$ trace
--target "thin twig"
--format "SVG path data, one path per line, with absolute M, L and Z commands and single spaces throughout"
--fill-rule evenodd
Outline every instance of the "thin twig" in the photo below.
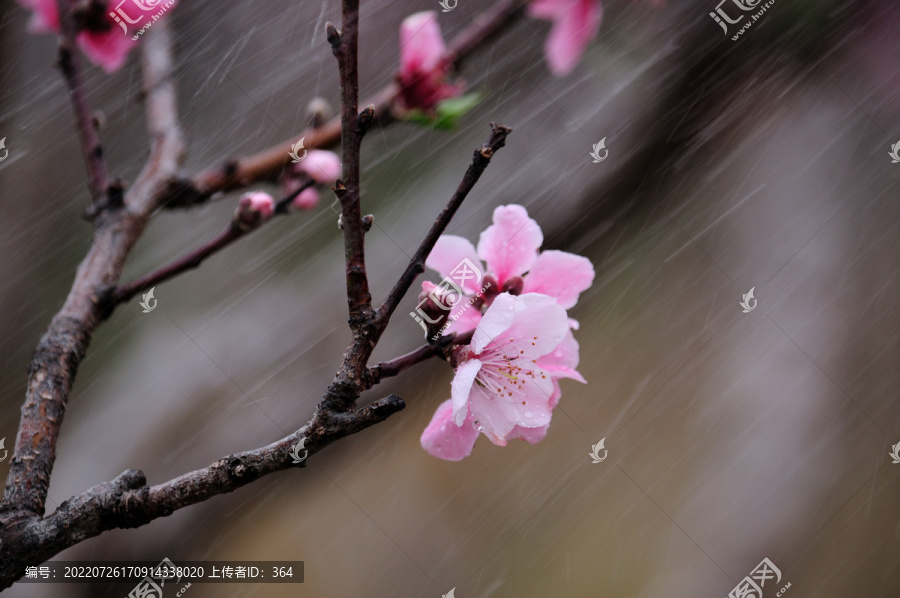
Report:
M 445 360 L 449 359 L 451 353 L 454 348 L 464 345 L 468 345 L 472 339 L 474 331 L 470 331 L 465 333 L 448 335 L 442 338 L 437 342 L 423 345 L 413 351 L 389 361 L 380 363 L 369 369 L 370 382 L 373 386 L 379 383 L 385 378 L 396 376 L 408 369 L 433 357 L 440 357 Z
M 192 269 L 199 267 L 204 260 L 232 244 L 239 239 L 260 228 L 260 226 L 249 228 L 240 225 L 236 220 L 232 219 L 226 228 L 222 231 L 218 235 L 186 255 L 159 269 L 133 282 L 117 287 L 110 296 L 109 305 L 110 312 L 116 305 L 126 302 L 138 294 L 157 285 Z M 306 189 L 314 185 L 314 181 L 310 179 L 275 204 L 274 215 L 288 215 L 287 207 L 294 198 Z M 266 222 L 262 220 L 261 225 Z
M 58 64 L 66 82 L 74 111 L 85 163 L 89 179 L 88 187 L 92 197 L 93 203 L 86 215 L 91 219 L 104 208 L 107 201 L 107 193 L 109 178 L 102 147 L 87 96 L 81 72 L 82 68 L 82 58 L 78 52 L 76 40 L 78 33 L 78 28 L 74 12 L 77 4 L 74 0 L 56 0 L 60 26 L 60 32 Z
M 504 146 L 506 138 L 511 131 L 508 127 L 492 123 L 492 133 L 490 141 L 474 152 L 473 160 L 459 186 L 449 202 L 437 218 L 401 276 L 378 311 L 376 321 L 376 329 L 381 332 L 385 329 L 393 313 L 419 274 L 424 272 L 426 259 L 460 206 L 489 164 L 495 152 Z

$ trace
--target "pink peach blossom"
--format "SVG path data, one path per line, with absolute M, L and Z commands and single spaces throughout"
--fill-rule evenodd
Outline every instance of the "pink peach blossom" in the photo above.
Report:
M 296 208 L 304 210 L 310 210 L 316 207 L 320 201 L 320 192 L 316 189 L 311 187 L 302 191 L 296 196 L 292 202 L 292 205 Z
M 294 166 L 295 171 L 305 173 L 317 183 L 322 184 L 334 184 L 341 174 L 341 160 L 333 151 L 314 149 L 310 149 L 305 158 Z
M 464 86 L 448 84 L 446 80 L 450 65 L 445 58 L 446 48 L 437 19 L 437 13 L 433 11 L 425 11 L 408 16 L 400 26 L 400 71 L 398 77 L 400 92 L 398 98 L 401 107 L 408 110 L 416 108 L 431 112 L 440 101 L 460 95 Z
M 447 278 L 465 258 L 475 264 L 486 262 L 486 278 L 491 277 L 497 292 L 507 290 L 514 293 L 538 293 L 554 297 L 565 310 L 575 305 L 581 292 L 590 287 L 596 274 L 588 258 L 557 250 L 539 251 L 544 239 L 538 224 L 528 216 L 527 210 L 522 206 L 514 204 L 495 208 L 493 215 L 493 224 L 481 233 L 477 249 L 465 238 L 452 235 L 441 235 L 425 264 Z M 456 322 L 454 330 L 460 332 L 473 329 L 477 321 L 473 323 L 474 318 L 462 318 Z M 463 292 L 473 295 L 485 283 L 470 278 L 463 285 Z M 485 304 L 490 305 L 494 293 L 487 293 Z
M 554 405 L 554 376 L 541 362 L 546 358 L 547 367 L 556 368 L 577 365 L 577 343 L 574 361 L 568 351 L 572 346 L 560 348 L 569 333 L 569 324 L 565 311 L 553 297 L 532 293 L 519 296 L 503 293 L 498 295 L 477 326 L 470 345 L 459 349 L 456 358 L 458 363 L 451 387 L 451 400 L 441 405 L 421 437 L 421 445 L 430 455 L 449 460 L 460 460 L 470 453 L 479 432 L 485 434 L 495 445 L 504 446 L 511 438 L 522 438 L 536 443 L 546 433 Z M 578 374 L 573 367 L 563 373 L 571 377 Z
M 566 75 L 574 69 L 591 40 L 596 36 L 601 22 L 603 9 L 600 0 L 532 0 L 528 8 L 528 14 L 535 18 L 553 21 L 553 25 L 544 47 L 545 56 L 552 73 L 558 76 Z

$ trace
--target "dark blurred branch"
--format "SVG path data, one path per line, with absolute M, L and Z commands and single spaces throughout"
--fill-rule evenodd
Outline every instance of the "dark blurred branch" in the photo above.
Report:
M 89 178 L 89 188 L 93 202 L 86 214 L 92 220 L 107 204 L 110 197 L 121 199 L 121 193 L 108 194 L 108 174 L 102 147 L 87 96 L 81 72 L 82 68 L 82 58 L 78 52 L 76 40 L 78 33 L 75 11 L 78 6 L 77 0 L 55 0 L 59 16 L 60 31 L 58 64 L 66 82 L 73 107 L 85 162 Z
M 203 203 L 216 193 L 242 188 L 261 181 L 274 181 L 289 164 L 288 150 L 299 138 L 305 138 L 305 149 L 335 147 L 340 141 L 342 128 L 340 116 L 320 127 L 308 128 L 298 133 L 292 138 L 251 156 L 231 160 L 221 165 L 212 167 L 194 175 L 177 179 L 166 189 L 161 204 L 168 208 L 185 208 Z M 446 59 L 457 69 L 470 56 L 505 31 L 523 15 L 524 0 L 499 0 L 449 43 Z M 372 97 L 368 98 L 362 105 L 374 105 L 372 124 L 384 126 L 394 122 L 392 111 L 399 89 L 393 81 Z
M 141 234 L 157 202 L 158 193 L 175 171 L 184 151 L 175 108 L 174 87 L 170 81 L 171 71 L 170 47 L 166 21 L 158 21 L 143 39 L 145 85 L 148 90 L 148 128 L 153 136 L 153 145 L 148 163 L 125 198 L 124 203 L 98 213 L 92 244 L 76 273 L 71 290 L 62 308 L 53 318 L 47 331 L 38 344 L 30 365 L 25 400 L 3 499 L 0 503 L 0 586 L 6 587 L 25 572 L 20 566 L 26 549 L 15 541 L 22 527 L 42 522 L 58 436 L 77 369 L 105 309 L 102 299 L 118 281 L 126 258 Z

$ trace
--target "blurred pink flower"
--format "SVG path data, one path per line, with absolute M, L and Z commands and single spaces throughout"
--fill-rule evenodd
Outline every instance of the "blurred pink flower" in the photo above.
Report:
M 408 16 L 400 26 L 400 71 L 398 77 L 400 89 L 399 102 L 404 109 L 420 109 L 430 112 L 442 100 L 461 95 L 464 86 L 448 84 L 446 80 L 450 66 L 444 57 L 446 48 L 437 19 L 437 13 L 433 11 L 425 11 Z
M 101 67 L 109 74 L 121 69 L 135 42 L 130 37 L 132 30 L 127 33 L 111 17 L 108 3 L 102 16 L 92 15 L 94 22 L 78 33 L 77 40 L 80 47 L 89 60 Z M 28 27 L 33 33 L 59 33 L 60 29 L 56 0 L 18 0 L 21 5 L 34 12 Z M 153 14 L 131 7 L 131 16 L 137 19 L 139 12 L 143 12 L 137 25 L 151 22 L 142 18 Z M 154 9 L 161 0 L 155 0 Z
M 322 184 L 334 184 L 341 174 L 341 160 L 333 151 L 314 149 L 309 149 L 306 158 L 295 164 L 293 169 L 297 172 L 305 173 L 317 183 Z
M 319 185 L 333 185 L 340 176 L 342 167 L 340 159 L 335 153 L 327 150 L 310 149 L 304 159 L 297 163 L 284 175 L 282 182 L 282 190 L 285 195 L 293 194 L 300 186 L 307 184 L 310 178 Z M 302 191 L 292 202 L 293 207 L 304 210 L 309 210 L 315 208 L 321 200 L 320 191 L 316 188 L 311 187 Z
M 481 281 L 469 277 L 463 284 L 462 289 L 468 295 L 476 293 L 489 280 L 493 286 L 485 295 L 485 303 L 489 306 L 495 294 L 505 291 L 513 293 L 538 293 L 552 297 L 566 310 L 575 305 L 581 292 L 590 287 L 595 275 L 593 266 L 587 258 L 558 250 L 539 251 L 544 238 L 540 226 L 530 217 L 523 206 L 513 204 L 494 208 L 493 224 L 481 233 L 477 249 L 465 238 L 452 235 L 442 235 L 426 260 L 426 266 L 435 270 L 443 277 L 449 277 L 465 258 L 476 265 L 486 261 L 486 274 Z M 478 323 L 477 310 L 468 310 L 454 325 L 452 331 L 462 332 L 473 329 Z
M 562 76 L 571 72 L 577 64 L 586 48 L 597 33 L 601 22 L 603 9 L 600 0 L 532 0 L 528 8 L 528 14 L 535 18 L 553 21 L 553 25 L 544 47 L 545 55 L 551 71 L 554 75 Z
M 320 194 L 317 189 L 310 187 L 300 192 L 300 194 L 292 200 L 292 205 L 296 208 L 304 210 L 310 210 L 316 207 L 320 201 Z
M 552 410 L 559 398 L 555 391 L 554 375 L 581 378 L 574 368 L 577 364 L 577 342 L 574 358 L 570 355 L 571 345 L 560 347 L 570 333 L 566 312 L 554 298 L 534 293 L 517 296 L 504 293 L 499 295 L 480 321 L 469 346 L 460 348 L 456 356 L 458 364 L 451 386 L 451 399 L 440 406 L 420 439 L 422 447 L 433 456 L 447 460 L 460 460 L 470 454 L 479 432 L 485 434 L 495 445 L 502 446 L 511 438 L 522 438 L 535 443 L 545 435 L 550 422 Z M 555 368 L 556 375 L 544 367 Z

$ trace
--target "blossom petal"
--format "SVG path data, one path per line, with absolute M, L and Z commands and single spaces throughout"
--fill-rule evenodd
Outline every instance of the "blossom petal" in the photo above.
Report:
M 521 305 L 519 299 L 507 293 L 501 293 L 494 300 L 491 306 L 483 316 L 476 329 L 469 347 L 477 354 L 481 353 L 487 345 L 508 329 L 512 324 Z
M 515 319 L 496 341 L 504 353 L 512 357 L 519 356 L 527 360 L 537 359 L 553 351 L 563 340 L 569 331 L 568 320 L 565 310 L 551 297 L 534 293 L 528 293 L 514 298 L 517 304 L 517 311 Z M 493 304 L 483 319 L 487 319 L 494 307 Z
M 482 318 L 481 312 L 477 309 L 471 308 L 461 313 L 456 321 L 451 322 L 443 334 L 446 335 L 453 333 L 461 334 L 476 329 Z
M 554 350 L 538 359 L 537 364 L 548 372 L 554 379 L 567 378 L 573 379 L 585 384 L 587 382 L 576 369 L 579 363 L 579 345 L 570 330 L 564 339 Z
M 586 48 L 597 33 L 602 19 L 602 6 L 598 0 L 534 0 L 529 7 L 529 14 L 534 17 L 553 20 L 554 24 L 544 46 L 545 54 L 551 72 L 558 76 L 566 75 L 574 69 Z
M 446 47 L 442 37 L 436 11 L 423 11 L 409 16 L 402 22 L 400 30 L 400 51 L 401 73 L 410 73 L 414 71 L 430 72 L 440 64 L 446 51 Z
M 472 391 L 475 380 L 483 364 L 477 359 L 472 359 L 464 362 L 457 367 L 451 385 L 451 397 L 453 409 L 453 419 L 456 425 L 461 425 L 467 416 L 469 398 Z
M 546 435 L 549 428 L 549 424 L 541 427 L 527 428 L 520 426 L 516 426 L 507 436 L 507 440 L 518 439 L 524 440 L 531 444 L 536 444 L 542 440 Z
M 537 368 L 535 378 L 526 378 L 522 386 L 509 394 L 501 393 L 493 393 L 488 387 L 474 386 L 469 399 L 469 406 L 473 420 L 485 435 L 496 445 L 504 446 L 508 436 L 516 426 L 527 427 L 541 427 L 549 424 L 552 414 L 552 409 L 549 403 L 553 390 L 552 380 Z M 482 376 L 487 371 L 483 369 Z
M 498 206 L 493 212 L 493 224 L 481 233 L 477 248 L 479 256 L 487 263 L 488 271 L 494 274 L 501 287 L 508 278 L 524 274 L 531 268 L 537 258 L 538 250 L 543 242 L 543 234 L 538 224 L 528 216 L 527 210 L 519 205 L 512 204 L 507 206 Z
M 320 203 L 320 193 L 314 188 L 310 187 L 300 192 L 292 201 L 292 205 L 298 209 L 307 210 L 315 208 Z
M 84 32 L 78 35 L 78 42 L 82 50 L 89 60 L 102 68 L 105 72 L 110 73 L 118 71 L 124 64 L 130 51 L 135 47 L 135 42 L 116 27 L 113 31 L 100 33 Z
M 595 275 L 594 267 L 587 258 L 570 253 L 554 250 L 549 250 L 541 253 L 524 280 L 523 293 L 539 293 L 555 297 L 561 306 L 566 309 L 572 308 L 577 302 L 580 293 L 589 288 L 593 282 Z
M 310 149 L 305 157 L 301 162 L 297 163 L 296 168 L 305 173 L 317 183 L 322 184 L 334 184 L 337 179 L 341 176 L 341 162 L 339 157 L 333 152 L 326 150 Z
M 453 408 L 451 400 L 447 400 L 440 405 L 432 417 L 431 421 L 422 434 L 420 440 L 421 445 L 426 452 L 435 457 L 450 461 L 459 461 L 471 454 L 479 432 L 472 423 L 471 418 L 467 418 L 461 426 L 456 425 L 452 418 Z
M 19 0 L 19 3 L 24 7 L 33 11 L 32 17 L 29 22 L 29 30 L 34 33 L 40 33 L 57 32 L 59 29 L 59 21 L 56 0 Z
M 459 236 L 451 235 L 442 235 L 436 242 L 434 247 L 426 260 L 426 266 L 436 271 L 443 277 L 448 277 L 457 270 L 460 264 L 465 264 L 465 260 L 469 261 L 468 269 L 477 268 L 477 278 L 465 278 L 462 289 L 475 294 L 480 288 L 480 283 L 483 276 L 482 265 L 475 248 L 469 240 Z M 458 283 L 458 278 L 453 280 Z

